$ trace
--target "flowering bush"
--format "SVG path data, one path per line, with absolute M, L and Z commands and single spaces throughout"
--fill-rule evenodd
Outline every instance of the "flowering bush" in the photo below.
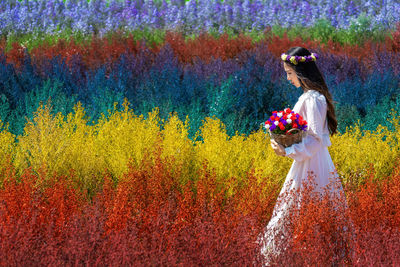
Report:
M 204 30 L 209 31 L 222 32 L 226 30 L 238 31 L 243 30 L 263 30 L 268 26 L 283 25 L 288 28 L 297 25 L 310 27 L 320 20 L 325 19 L 335 28 L 348 29 L 355 32 L 363 31 L 367 32 L 375 28 L 384 29 L 391 28 L 398 20 L 399 3 L 393 0 L 376 3 L 357 1 L 344 1 L 336 0 L 327 2 L 322 0 L 300 1 L 287 0 L 283 1 L 274 0 L 266 2 L 261 0 L 247 1 L 236 0 L 232 1 L 153 1 L 149 0 L 141 1 L 107 1 L 103 0 L 91 1 L 72 1 L 68 2 L 51 0 L 53 1 L 29 1 L 19 2 L 7 1 L 0 7 L 0 36 L 8 36 L 10 32 L 16 34 L 43 32 L 48 34 L 57 35 L 60 31 L 77 32 L 85 34 L 104 34 L 118 30 L 131 31 L 138 29 L 159 29 L 180 30 L 188 34 L 197 34 Z

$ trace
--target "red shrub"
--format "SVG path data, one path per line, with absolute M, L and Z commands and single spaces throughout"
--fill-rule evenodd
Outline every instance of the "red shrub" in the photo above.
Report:
M 293 190 L 288 194 L 284 195 L 278 200 L 277 205 L 285 203 L 292 203 L 287 210 L 289 216 L 277 222 L 281 225 L 273 230 L 273 246 L 267 249 L 271 249 L 271 253 L 264 254 L 268 266 L 330 266 L 334 263 L 340 266 L 348 264 L 351 259 L 350 253 L 351 249 L 352 228 L 348 209 L 346 207 L 346 199 L 344 194 L 338 194 L 332 195 L 326 194 L 329 188 L 325 188 L 325 193 L 321 194 L 313 191 L 315 184 L 312 176 L 308 176 L 308 181 L 302 183 L 302 190 Z M 329 184 L 331 188 L 339 185 Z
M 346 198 L 342 195 L 329 199 L 325 193 L 320 199 L 319 194 L 312 192 L 312 176 L 310 182 L 304 183 L 304 190 L 302 194 L 302 207 L 293 206 L 288 212 L 293 215 L 287 220 L 283 222 L 281 227 L 275 233 L 276 252 L 267 256 L 268 263 L 272 266 L 330 266 L 334 264 L 338 266 L 398 266 L 400 262 L 400 212 L 399 208 L 400 190 L 400 166 L 392 176 L 387 178 L 381 185 L 375 183 L 372 178 L 358 189 L 354 191 L 346 191 Z M 298 201 L 299 191 L 295 191 L 281 200 L 285 202 L 292 198 Z
M 11 164 L 1 174 L 6 180 L 4 187 L 0 192 L 0 265 L 200 265 L 261 265 L 260 244 L 256 241 L 269 219 L 279 192 L 279 185 L 271 186 L 268 179 L 254 176 L 254 172 L 249 172 L 240 185 L 235 177 L 229 182 L 231 189 L 226 188 L 227 183 L 220 183 L 215 174 L 205 164 L 194 179 L 184 185 L 178 183 L 179 171 L 172 172 L 168 162 L 161 159 L 159 150 L 155 157 L 146 157 L 139 170 L 129 166 L 129 171 L 116 185 L 109 174 L 104 174 L 103 188 L 89 201 L 81 191 L 73 189 L 78 185 L 68 183 L 68 177 L 54 176 L 44 182 L 45 172 L 34 173 L 29 169 L 20 177 L 16 176 Z M 340 266 L 347 265 L 363 266 L 368 265 L 398 265 L 400 261 L 399 225 L 400 167 L 381 184 L 374 184 L 372 179 L 360 187 L 353 190 L 345 187 L 349 210 L 345 205 L 344 194 L 331 199 L 312 193 L 313 183 L 305 183 L 301 196 L 302 205 L 289 211 L 292 216 L 285 221 L 279 233 L 284 234 L 276 242 L 279 253 L 272 254 L 270 265 L 301 266 L 309 265 L 330 266 L 333 262 Z M 299 196 L 299 192 L 294 192 L 290 197 Z
M 276 35 L 267 39 L 268 46 L 268 50 L 275 56 L 280 58 L 281 54 L 289 49 L 290 47 L 297 46 L 308 47 L 306 48 L 312 49 L 321 47 L 321 43 L 317 41 L 305 41 L 301 39 L 303 38 L 298 37 L 292 40 L 290 40 L 286 33 L 285 33 L 283 37 L 276 36 Z
M 7 45 L 6 38 L 4 37 L 0 39 L 0 52 L 1 54 L 5 54 L 6 48 L 6 43 Z
M 154 58 L 164 45 L 170 45 L 179 61 L 185 64 L 194 64 L 197 58 L 209 62 L 213 59 L 227 60 L 235 58 L 247 51 L 252 51 L 258 46 L 263 45 L 263 49 L 270 52 L 279 59 L 281 53 L 293 46 L 303 46 L 313 50 L 317 49 L 327 53 L 345 57 L 352 57 L 363 63 L 368 69 L 373 69 L 375 60 L 374 55 L 383 51 L 396 52 L 400 50 L 399 32 L 400 26 L 398 26 L 398 30 L 392 33 L 392 38 L 387 37 L 385 42 L 378 43 L 370 41 L 365 42 L 362 46 L 337 43 L 331 40 L 326 44 L 313 40 L 304 40 L 299 37 L 291 41 L 286 34 L 282 37 L 272 36 L 266 31 L 264 40 L 258 43 L 253 43 L 251 37 L 240 35 L 232 39 L 226 34 L 216 37 L 204 32 L 194 39 L 185 40 L 182 34 L 174 32 L 166 32 L 165 42 L 159 45 L 149 44 L 135 40 L 133 35 L 126 37 L 117 32 L 109 38 L 93 36 L 91 41 L 87 41 L 78 44 L 72 37 L 69 41 L 60 39 L 53 45 L 43 44 L 32 49 L 29 53 L 32 57 L 32 62 L 38 66 L 39 71 L 44 75 L 44 65 L 47 60 L 59 56 L 59 60 L 65 60 L 68 66 L 72 67 L 73 58 L 78 56 L 82 61 L 85 69 L 95 69 L 105 65 L 109 68 L 123 53 L 136 54 L 148 51 Z M 12 63 L 19 69 L 26 55 L 23 46 L 14 43 L 11 50 L 6 53 L 7 62 Z M 5 41 L 1 41 L 0 48 L 5 45 Z
M 355 253 L 355 258 L 353 261 L 357 266 L 374 265 L 385 265 L 396 266 L 400 265 L 400 170 L 400 163 L 391 176 L 384 179 L 380 182 L 372 182 L 374 173 L 372 171 L 370 179 L 356 191 L 349 193 L 351 209 L 351 215 L 356 226 Z
M 396 45 L 396 40 L 386 39 L 386 41 L 381 43 L 377 43 L 372 41 L 366 41 L 362 46 L 356 45 L 345 44 L 343 45 L 337 42 L 330 40 L 325 44 L 319 42 L 314 40 L 304 40 L 299 37 L 292 40 L 291 41 L 288 37 L 286 33 L 282 38 L 277 36 L 268 39 L 268 50 L 277 57 L 279 57 L 285 51 L 294 46 L 300 46 L 305 47 L 311 50 L 317 49 L 330 54 L 346 57 L 355 58 L 361 63 L 365 64 L 366 68 L 372 69 L 373 67 L 372 63 L 374 59 L 373 55 L 377 54 L 378 52 L 387 51 L 392 47 L 392 50 L 395 51 L 393 47 L 397 46 Z M 394 36 L 397 34 L 393 32 Z
M 147 47 L 138 41 L 135 41 L 133 36 L 123 37 L 118 32 L 112 36 L 110 40 L 93 36 L 91 42 L 76 43 L 76 41 L 72 38 L 68 41 L 61 39 L 55 45 L 43 44 L 33 48 L 30 52 L 33 58 L 33 62 L 39 66 L 39 69 L 43 69 L 43 65 L 46 60 L 59 56 L 61 60 L 65 60 L 69 66 L 75 56 L 81 58 L 84 64 L 87 69 L 93 69 L 98 68 L 107 63 L 113 63 L 124 53 L 133 54 L 135 55 Z M 153 51 L 158 51 L 157 46 Z
M 226 33 L 217 38 L 207 33 L 200 34 L 196 39 L 185 41 L 183 36 L 181 34 L 172 32 L 167 32 L 165 39 L 165 43 L 171 46 L 178 58 L 180 62 L 187 63 L 193 63 L 196 58 L 198 58 L 208 62 L 213 59 L 219 58 L 224 61 L 233 58 L 243 51 L 248 51 L 254 48 L 255 45 L 253 44 L 252 39 L 241 34 L 237 38 L 230 39 Z
M 74 190 L 64 177 L 53 177 L 46 186 L 40 187 L 38 186 L 44 178 L 40 174 L 34 174 L 31 169 L 27 169 L 21 176 L 17 178 L 12 166 L 9 166 L 2 174 L 5 179 L 4 187 L 0 192 L 0 246 L 1 250 L 0 265 L 4 266 L 15 265 L 31 265 L 42 261 L 46 262 L 49 258 L 56 257 L 56 248 L 51 247 L 51 244 L 56 244 L 64 239 L 63 236 L 65 230 L 72 217 L 77 211 L 81 205 L 79 200 Z
M 400 23 L 397 23 L 397 26 L 396 31 L 392 32 L 392 38 L 388 37 L 387 36 L 386 42 L 388 43 L 388 47 L 391 47 L 392 51 L 397 53 L 400 52 Z
M 6 62 L 9 64 L 14 64 L 15 68 L 18 69 L 23 65 L 25 56 L 26 56 L 26 51 L 25 47 L 20 44 L 17 43 L 17 42 L 13 42 L 15 43 L 12 43 L 12 48 L 7 52 L 6 57 Z

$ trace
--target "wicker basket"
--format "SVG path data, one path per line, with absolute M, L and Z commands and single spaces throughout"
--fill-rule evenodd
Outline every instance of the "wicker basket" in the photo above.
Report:
M 299 143 L 303 140 L 301 139 L 304 138 L 307 134 L 307 132 L 296 128 L 293 128 L 288 131 L 288 133 L 289 133 L 293 133 L 290 135 L 280 134 L 275 134 L 270 131 L 269 132 L 271 139 L 275 140 L 278 144 L 280 144 L 286 148 L 287 147 L 291 146 L 292 144 Z M 296 131 L 298 132 L 294 133 L 291 132 L 294 132 Z

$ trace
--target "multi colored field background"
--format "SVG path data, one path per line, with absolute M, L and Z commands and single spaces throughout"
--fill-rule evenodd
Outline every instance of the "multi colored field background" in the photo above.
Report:
M 333 260 L 341 266 L 396 266 L 400 264 L 400 28 L 399 18 L 400 6 L 395 0 L 378 3 L 358 1 L 200 1 L 0 1 L 0 266 L 43 265 L 261 265 L 257 237 L 267 224 L 292 160 L 276 156 L 261 125 L 272 111 L 294 106 L 302 91 L 287 82 L 279 55 L 292 46 L 303 46 L 320 55 L 317 64 L 324 76 L 334 99 L 339 133 L 331 137 L 332 145 L 329 150 L 345 190 L 349 211 L 340 213 L 327 203 L 310 196 L 309 203 L 302 211 L 303 219 L 290 221 L 297 237 L 286 257 L 276 256 L 275 263 L 286 265 L 329 265 Z M 352 220 L 355 236 L 338 230 L 338 225 L 348 224 Z

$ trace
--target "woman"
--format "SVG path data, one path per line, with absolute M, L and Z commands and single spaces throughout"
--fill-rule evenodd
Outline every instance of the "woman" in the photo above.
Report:
M 288 209 L 296 203 L 300 207 L 301 199 L 301 194 L 293 194 L 294 198 L 287 199 L 288 194 L 297 190 L 301 192 L 303 184 L 312 177 L 315 186 L 314 191 L 323 193 L 327 185 L 334 183 L 335 187 L 330 187 L 331 193 L 338 193 L 343 190 L 342 186 L 329 153 L 328 148 L 331 144 L 329 135 L 337 134 L 337 122 L 331 95 L 325 82 L 315 62 L 319 58 L 315 53 L 311 53 L 307 49 L 300 47 L 293 47 L 284 54 L 282 54 L 283 65 L 287 75 L 287 80 L 295 86 L 303 88 L 303 93 L 299 98 L 292 111 L 300 114 L 308 122 L 307 134 L 300 143 L 294 144 L 286 148 L 271 139 L 271 145 L 276 154 L 280 156 L 285 156 L 294 159 L 278 198 L 278 201 L 275 207 L 271 218 L 264 232 L 262 239 L 262 255 L 268 259 L 268 255 L 280 253 L 281 251 L 276 250 L 278 246 L 282 249 L 281 245 L 276 245 L 277 239 L 275 239 L 276 233 L 279 232 L 279 237 L 285 234 L 283 229 L 289 215 Z

